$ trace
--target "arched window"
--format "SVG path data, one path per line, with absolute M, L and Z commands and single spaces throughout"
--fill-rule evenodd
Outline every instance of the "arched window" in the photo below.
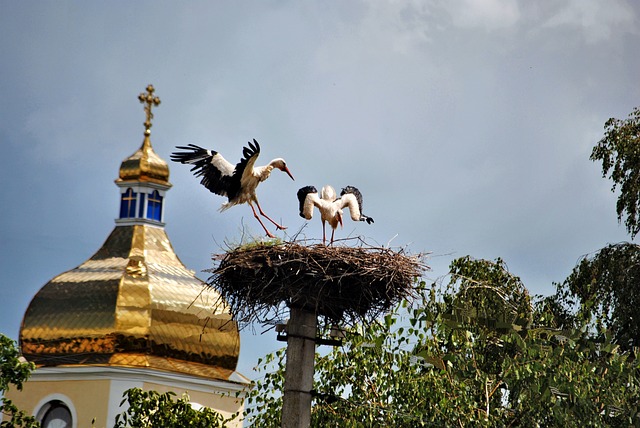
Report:
M 147 218 L 152 220 L 161 221 L 162 209 L 162 202 L 163 198 L 156 189 L 148 196 L 147 214 Z
M 120 218 L 135 218 L 136 210 L 137 193 L 133 191 L 133 189 L 129 188 L 122 194 L 121 199 Z
M 40 420 L 42 428 L 70 428 L 73 426 L 73 422 L 70 409 L 61 401 L 59 400 L 52 400 L 42 407 L 43 414 Z

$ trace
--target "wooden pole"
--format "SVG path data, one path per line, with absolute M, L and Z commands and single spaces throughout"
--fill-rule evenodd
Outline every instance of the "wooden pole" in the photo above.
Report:
M 310 427 L 311 411 L 311 391 L 313 387 L 314 364 L 317 317 L 315 312 L 300 308 L 291 307 L 290 312 L 290 318 L 287 325 L 287 342 L 285 378 L 281 428 L 306 428 Z

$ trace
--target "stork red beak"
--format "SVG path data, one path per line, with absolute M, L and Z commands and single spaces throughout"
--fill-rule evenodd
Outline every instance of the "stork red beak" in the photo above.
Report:
M 291 179 L 295 181 L 295 180 L 292 174 L 288 168 L 289 167 L 285 166 L 284 167 L 283 171 L 287 173 L 291 178 Z

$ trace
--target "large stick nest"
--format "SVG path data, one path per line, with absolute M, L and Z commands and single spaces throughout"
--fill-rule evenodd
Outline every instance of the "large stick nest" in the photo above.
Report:
M 422 256 L 409 256 L 388 248 L 311 245 L 307 246 L 294 242 L 274 244 L 260 244 L 236 248 L 213 258 L 220 261 L 218 267 L 211 271 L 210 285 L 217 289 L 238 321 L 267 323 L 278 318 L 285 306 L 303 307 L 325 317 L 327 321 L 351 324 L 359 321 L 368 322 L 385 313 L 401 300 L 411 296 L 416 281 L 427 267 L 422 262 Z

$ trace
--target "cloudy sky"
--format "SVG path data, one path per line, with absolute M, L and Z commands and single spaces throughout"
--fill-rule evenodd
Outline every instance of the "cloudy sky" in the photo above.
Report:
M 441 277 L 454 257 L 502 258 L 534 294 L 549 294 L 570 272 L 580 256 L 628 238 L 615 213 L 616 196 L 589 155 L 609 117 L 625 118 L 640 101 L 640 6 L 632 0 L 552 0 L 544 2 L 509 0 L 350 1 L 119 2 L 3 1 L 0 17 L 0 177 L 2 184 L 0 218 L 0 331 L 16 339 L 21 318 L 31 298 L 49 279 L 86 261 L 102 244 L 114 226 L 119 195 L 114 183 L 120 163 L 142 144 L 144 113 L 136 97 L 151 82 L 163 103 L 156 109 L 151 138 L 156 152 L 167 161 L 174 146 L 192 143 L 218 150 L 235 164 L 246 141 L 255 137 L 263 148 L 258 164 L 284 156 L 297 181 L 277 171 L 258 190 L 264 210 L 290 228 L 279 236 L 287 240 L 302 228 L 306 238 L 321 238 L 321 223 L 316 217 L 308 224 L 298 216 L 296 190 L 304 185 L 357 186 L 365 197 L 365 213 L 376 219 L 373 225 L 346 222 L 338 237 L 363 236 L 372 245 L 392 245 L 414 253 L 431 252 L 429 280 Z M 202 188 L 183 165 L 172 164 L 172 188 L 166 198 L 166 229 L 182 262 L 199 273 L 213 265 L 209 257 L 246 233 L 261 233 L 247 205 L 217 213 L 223 199 Z M 258 325 L 255 332 L 243 332 L 240 371 L 249 376 L 258 356 L 281 345 Z

